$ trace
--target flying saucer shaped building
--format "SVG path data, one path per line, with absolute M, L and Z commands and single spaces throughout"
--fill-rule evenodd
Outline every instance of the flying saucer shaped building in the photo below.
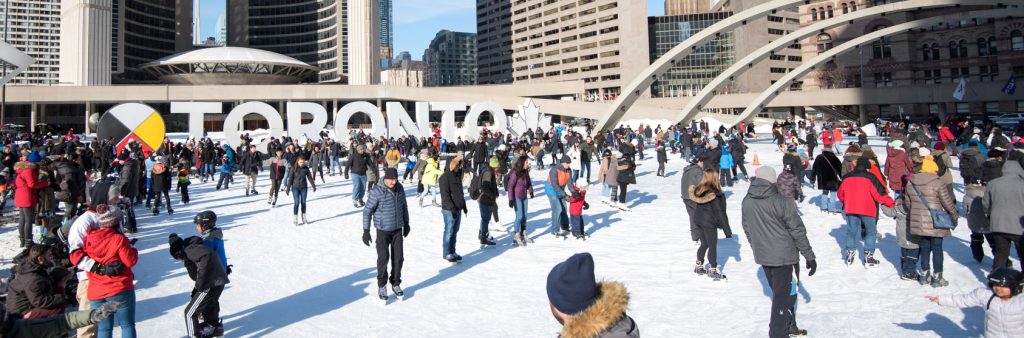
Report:
M 290 57 L 272 52 L 256 49 L 237 47 L 216 47 L 199 49 L 170 56 L 142 65 L 142 69 L 148 72 L 166 84 L 209 85 L 247 85 L 254 84 L 263 85 L 296 84 L 308 79 L 314 80 L 319 68 Z

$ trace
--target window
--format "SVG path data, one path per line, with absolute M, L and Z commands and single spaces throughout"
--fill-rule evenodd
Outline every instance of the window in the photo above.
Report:
M 996 38 L 992 36 L 988 38 L 989 51 L 990 55 L 997 55 L 998 53 L 998 44 Z
M 953 40 L 955 41 L 950 41 L 949 46 L 950 58 L 953 59 L 960 58 L 964 58 L 968 57 L 966 42 L 966 40 L 958 40 L 960 41 Z
M 832 6 L 830 4 L 827 8 L 828 18 L 833 18 L 834 14 L 834 11 Z
M 818 19 L 818 11 L 814 8 L 812 8 L 811 11 L 812 21 L 817 21 Z
M 833 43 L 832 39 L 830 35 L 826 33 L 822 33 L 817 36 L 817 50 L 819 54 L 825 52 L 833 47 Z
M 940 60 L 941 56 L 939 47 L 937 43 L 932 43 L 931 46 L 932 60 Z
M 929 114 L 934 115 L 939 115 L 940 111 L 940 105 L 935 103 L 932 103 L 928 105 L 929 110 Z
M 924 77 L 923 75 L 925 85 L 926 84 L 942 84 L 941 74 L 941 70 L 936 69 L 934 70 L 923 70 Z
M 787 70 L 788 69 L 784 68 L 771 67 L 770 70 L 771 73 L 781 73 L 783 74 L 787 72 Z
M 874 79 L 876 87 L 889 87 L 893 86 L 892 73 L 874 73 Z
M 892 47 L 891 38 L 883 37 L 872 43 L 873 51 L 873 57 L 877 59 L 882 58 L 892 58 Z M 875 27 L 872 31 L 877 31 L 889 27 L 885 25 L 880 25 Z
M 931 59 L 931 52 L 930 47 L 927 43 L 922 46 L 922 56 L 924 61 L 930 61 Z
M 1024 101 L 1016 101 L 1017 111 L 1018 112 L 1024 112 Z
M 979 71 L 981 81 L 997 81 L 999 76 L 999 69 L 998 65 L 986 66 L 984 65 L 979 67 L 980 73 Z
M 955 104 L 956 113 L 959 114 L 966 115 L 970 114 L 970 107 L 968 103 L 964 103 L 960 102 Z
M 851 7 L 851 11 L 856 11 L 857 9 L 857 4 L 855 1 L 850 3 Z
M 846 3 L 842 3 L 841 6 L 843 15 L 849 13 L 849 8 L 847 4 Z
M 990 114 L 999 113 L 1000 111 L 999 106 L 999 102 L 985 102 L 985 112 Z
M 978 55 L 981 56 L 988 56 L 989 54 L 988 44 L 986 39 L 984 38 L 979 38 L 977 41 Z
M 962 78 L 968 78 L 970 74 L 969 72 L 969 68 L 965 67 L 959 68 L 950 68 L 951 82 L 956 84 Z
M 1011 49 L 1014 51 L 1024 51 L 1024 33 L 1020 30 L 1015 30 L 1010 33 L 1011 39 Z

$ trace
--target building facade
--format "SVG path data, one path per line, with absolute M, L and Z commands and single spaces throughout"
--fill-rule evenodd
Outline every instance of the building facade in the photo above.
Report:
M 20 0 L 7 0 L 5 5 L 0 5 L 0 11 L 5 19 L 3 37 L 11 46 L 15 47 L 36 59 L 36 63 L 32 65 L 24 72 L 13 78 L 9 84 L 18 85 L 54 85 L 58 83 L 59 77 L 61 11 L 61 0 L 42 1 Z
M 726 32 L 706 45 L 698 48 L 669 71 L 658 78 L 651 87 L 651 97 L 669 97 L 692 96 L 701 91 L 707 84 L 735 62 L 735 35 L 731 32 Z M 654 16 L 649 18 L 649 32 L 650 62 L 654 61 L 666 54 L 689 37 L 731 15 L 729 12 L 706 12 L 696 14 L 664 16 Z
M 865 34 L 905 22 L 938 16 L 949 17 L 948 21 L 925 30 L 888 36 L 860 49 L 841 54 L 832 61 L 805 76 L 803 81 L 807 90 L 838 88 L 931 87 L 952 87 L 963 79 L 968 84 L 963 102 L 954 98 L 950 88 L 948 95 L 935 95 L 934 102 L 887 105 L 842 106 L 835 109 L 856 113 L 863 109 L 871 117 L 896 118 L 900 116 L 933 117 L 945 117 L 954 115 L 991 116 L 1007 112 L 1024 112 L 1024 97 L 1004 95 L 1002 100 L 978 100 L 979 95 L 972 87 L 1001 87 L 1011 76 L 1024 77 L 1024 19 L 979 19 L 960 16 L 965 11 L 997 8 L 996 7 L 969 7 L 932 9 L 896 13 L 888 13 L 883 17 L 858 20 L 852 24 L 825 31 L 805 40 L 802 51 L 805 59 L 810 59 L 834 47 Z M 872 6 L 876 1 L 816 1 L 800 7 L 802 25 L 811 25 L 818 21 L 854 12 Z
M 477 85 L 477 35 L 473 33 L 455 32 L 443 30 L 436 35 L 423 55 L 425 87 L 462 86 Z
M 105 0 L 63 0 L 60 21 L 63 28 L 59 34 L 60 47 L 59 62 L 59 82 L 63 85 L 83 86 L 88 85 L 111 85 L 112 63 L 112 53 L 119 52 L 114 47 L 112 40 L 121 33 L 113 31 L 112 23 L 117 23 L 118 18 L 112 15 L 113 7 L 118 5 L 117 1 Z
M 710 10 L 710 0 L 665 0 L 665 16 L 689 15 L 692 14 L 705 13 Z
M 271 0 L 227 0 L 228 46 L 250 47 L 267 50 L 295 58 L 321 69 L 318 75 L 308 81 L 315 82 L 336 82 L 347 83 L 350 69 L 348 59 L 349 51 L 346 38 L 349 32 L 348 18 L 349 2 L 345 0 L 301 0 L 289 1 L 285 4 Z
M 477 0 L 477 48 L 479 75 L 477 80 L 481 84 L 494 84 L 509 83 L 513 82 L 512 49 L 512 1 L 506 0 Z
M 380 26 L 380 6 L 378 0 L 347 0 L 349 5 L 348 30 L 347 39 L 349 64 L 348 84 L 357 85 L 379 84 L 381 67 L 380 62 L 381 49 Z
M 424 87 L 424 81 L 423 77 L 424 71 L 424 63 L 421 61 L 399 61 L 392 68 L 386 69 L 381 72 L 381 84 L 388 86 L 413 87 Z
M 584 80 L 584 91 L 577 96 L 580 100 L 611 100 L 617 97 L 624 86 L 649 65 L 647 10 L 646 1 L 585 0 L 581 1 L 569 1 L 515 0 L 512 5 L 512 49 L 514 82 L 541 82 L 579 80 Z
M 743 57 L 781 37 L 794 31 L 800 27 L 800 19 L 796 6 L 780 10 L 736 28 L 733 32 L 735 39 L 735 55 Z M 789 71 L 799 66 L 803 60 L 801 43 L 794 43 L 781 50 L 776 51 L 774 56 L 754 64 L 742 74 L 736 78 L 726 92 L 740 93 L 761 92 L 769 87 L 781 78 Z M 712 11 L 737 13 L 763 3 L 763 0 L 723 0 L 715 4 Z M 797 83 L 790 88 L 800 88 L 801 84 Z
M 111 27 L 112 83 L 129 84 L 158 83 L 157 79 L 140 69 L 140 65 L 174 54 L 191 50 L 193 46 L 192 0 L 113 0 Z

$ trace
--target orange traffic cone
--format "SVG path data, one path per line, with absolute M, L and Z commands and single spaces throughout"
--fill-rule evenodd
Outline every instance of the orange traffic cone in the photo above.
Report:
M 759 166 L 760 164 L 759 158 L 756 152 L 755 151 L 753 158 L 753 165 L 755 166 Z

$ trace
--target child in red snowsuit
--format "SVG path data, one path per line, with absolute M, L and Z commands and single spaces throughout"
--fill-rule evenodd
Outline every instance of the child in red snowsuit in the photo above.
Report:
M 584 224 L 582 216 L 583 210 L 588 209 L 590 205 L 585 201 L 586 189 L 586 182 L 578 178 L 574 185 L 570 188 L 572 192 L 570 196 L 570 201 L 569 211 L 571 231 L 573 236 L 578 239 L 585 239 L 586 235 L 584 228 Z

